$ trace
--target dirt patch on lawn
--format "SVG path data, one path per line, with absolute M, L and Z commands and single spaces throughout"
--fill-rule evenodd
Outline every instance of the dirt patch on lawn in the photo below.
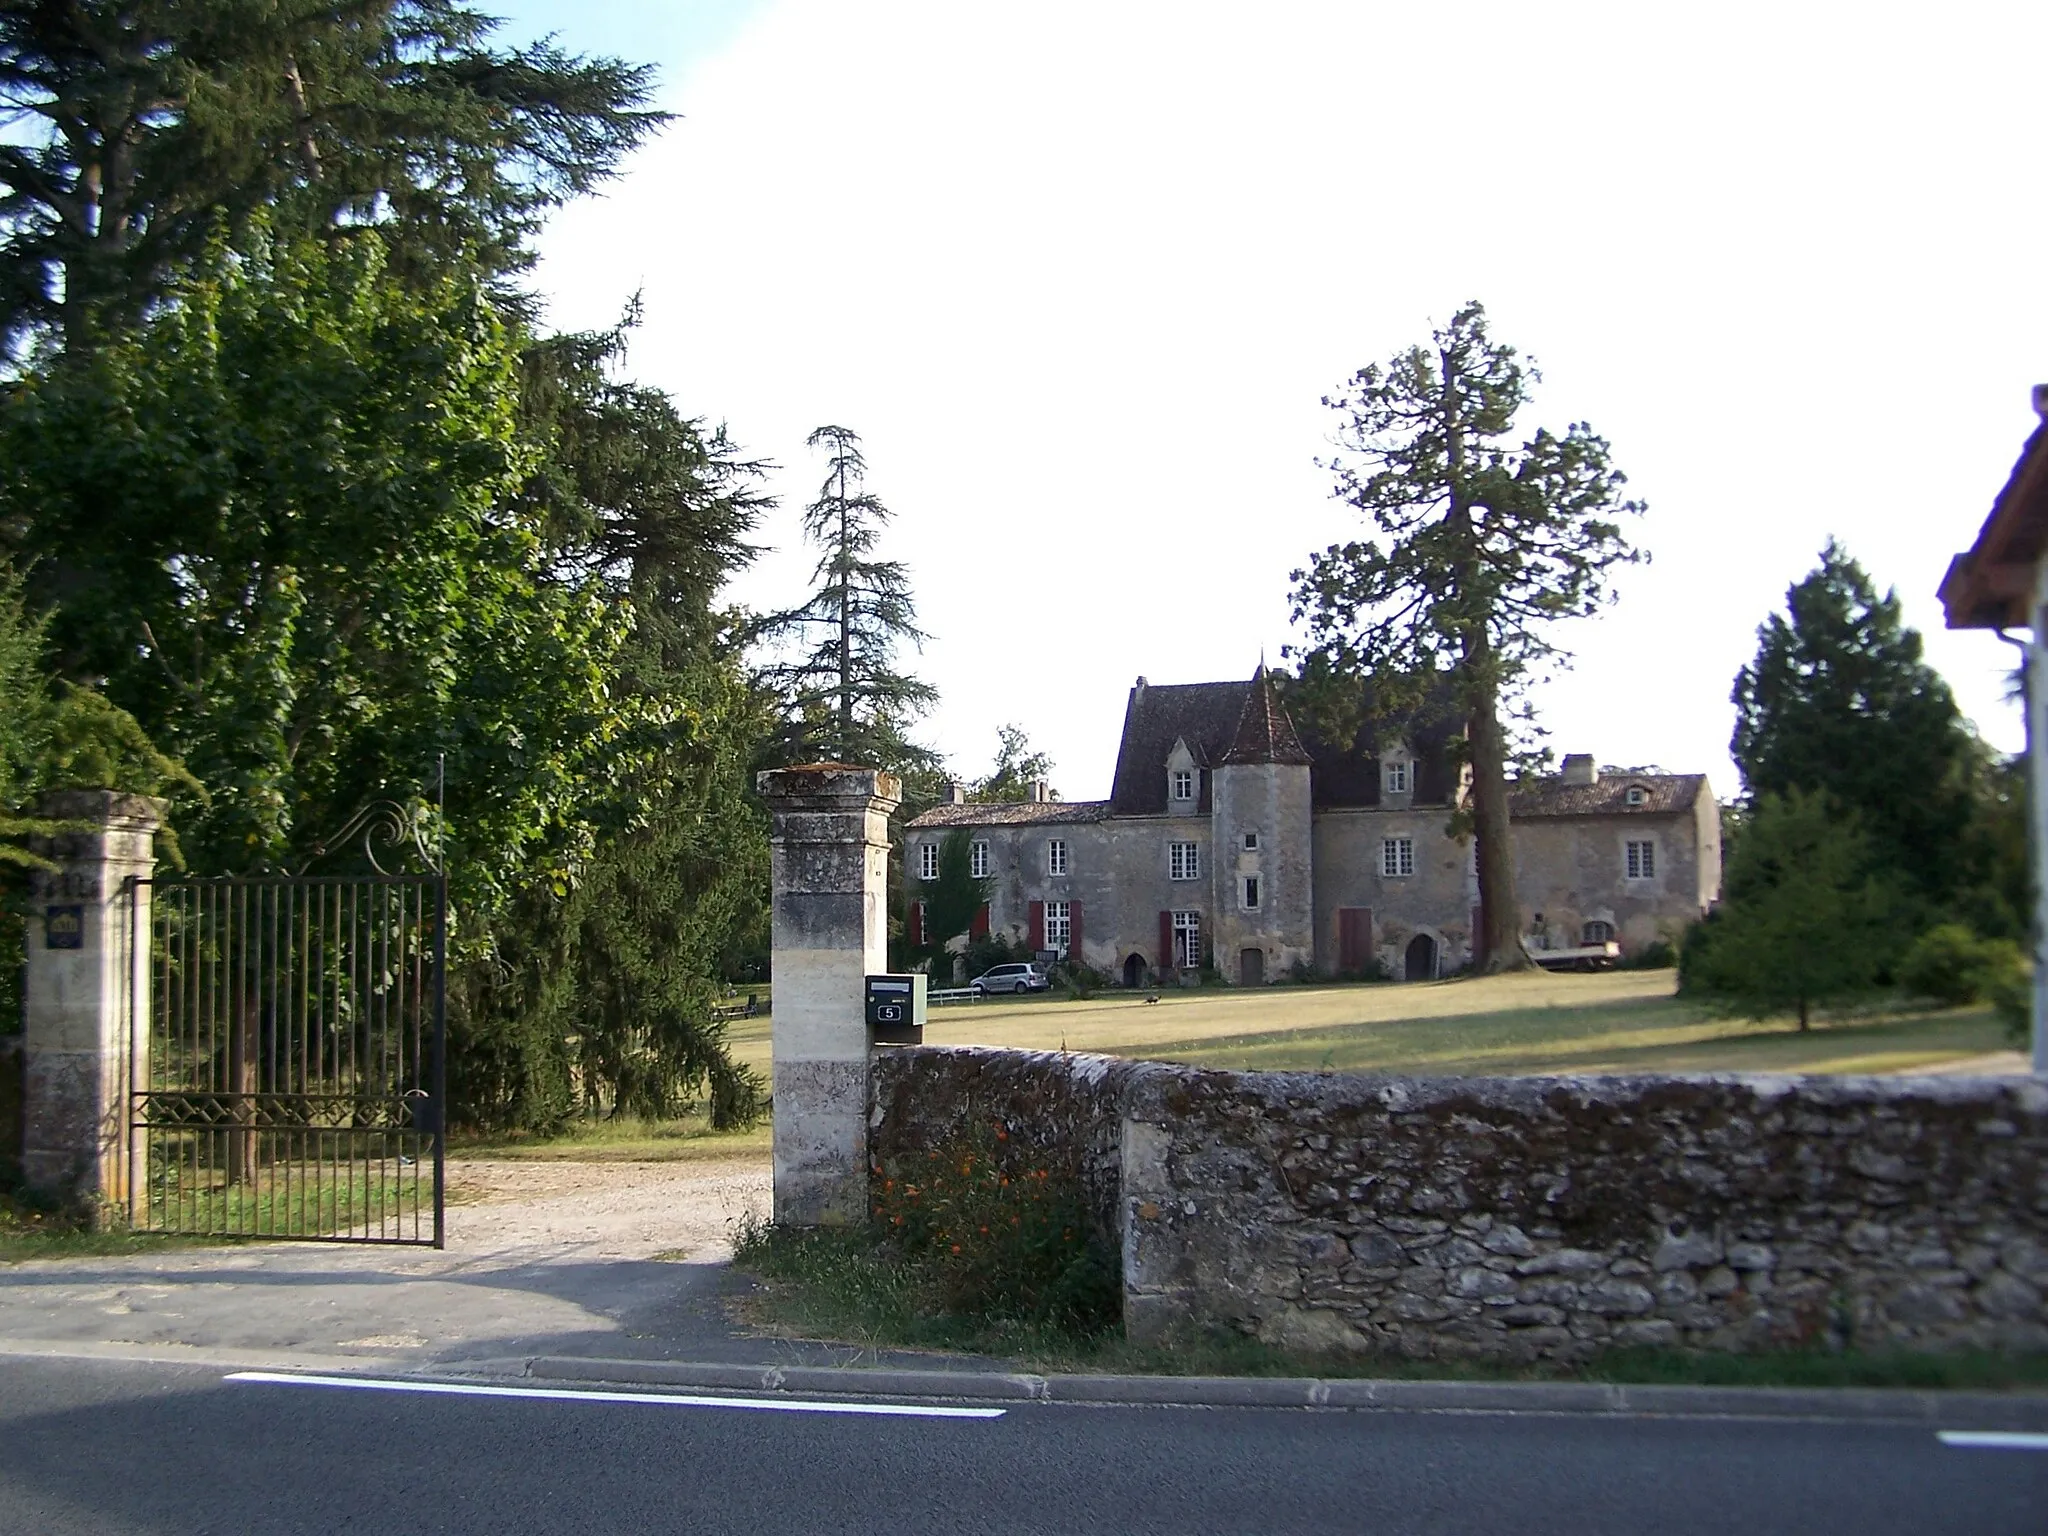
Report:
M 553 1257 L 646 1259 L 657 1255 L 707 1262 L 729 1259 L 732 1227 L 748 1211 L 765 1218 L 771 1206 L 771 1165 L 766 1155 L 708 1161 L 674 1162 L 588 1162 L 467 1159 L 449 1162 L 449 1250 L 470 1255 L 538 1249 Z

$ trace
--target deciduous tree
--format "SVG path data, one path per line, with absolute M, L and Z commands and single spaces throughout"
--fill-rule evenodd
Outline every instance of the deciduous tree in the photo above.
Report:
M 1293 621 L 1306 625 L 1308 644 L 1298 649 L 1306 710 L 1330 740 L 1352 740 L 1364 699 L 1378 717 L 1406 726 L 1445 708 L 1462 728 L 1472 779 L 1468 824 L 1476 834 L 1483 931 L 1474 938 L 1482 970 L 1522 967 L 1508 812 L 1511 715 L 1540 668 L 1563 660 L 1556 622 L 1591 615 L 1609 598 L 1611 568 L 1644 558 L 1625 539 L 1620 520 L 1643 509 L 1621 493 L 1626 478 L 1611 464 L 1609 444 L 1583 423 L 1518 439 L 1514 427 L 1538 372 L 1488 333 L 1483 307 L 1472 302 L 1421 345 L 1362 370 L 1323 403 L 1339 416 L 1334 495 L 1359 511 L 1372 531 L 1363 539 L 1331 545 L 1291 576 Z
M 1784 795 L 1765 795 L 1756 800 L 1728 865 L 1725 900 L 1689 937 L 1682 969 L 1682 985 L 1758 1020 L 1792 1011 L 1804 1031 L 1815 1008 L 1852 1000 L 1872 990 L 1902 942 L 1899 890 L 1875 859 L 1873 845 L 1855 812 L 1829 804 L 1826 796 L 1795 789 Z

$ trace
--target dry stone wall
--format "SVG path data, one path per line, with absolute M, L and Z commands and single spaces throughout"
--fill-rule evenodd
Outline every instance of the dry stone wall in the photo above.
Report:
M 1126 1329 L 1140 1340 L 1222 1326 L 1302 1351 L 1576 1359 L 1618 1346 L 1680 1346 L 1729 1351 L 1834 1343 L 1862 1347 L 2048 1349 L 2048 1088 L 2031 1080 L 1734 1077 L 1439 1079 L 1221 1072 L 1075 1056 L 929 1048 L 890 1053 L 877 1069 L 871 1146 L 940 1145 L 963 1114 L 1008 1114 L 1079 1179 L 1102 1227 L 1122 1245 Z

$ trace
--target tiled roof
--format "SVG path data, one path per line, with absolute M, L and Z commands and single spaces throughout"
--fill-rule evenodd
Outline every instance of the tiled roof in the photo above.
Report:
M 909 829 L 1058 824 L 1100 821 L 1108 814 L 1110 803 L 1105 801 L 1073 802 L 1044 801 L 979 804 L 941 804 L 928 809 L 908 824 Z
M 1112 813 L 1120 815 L 1164 814 L 1167 810 L 1166 763 L 1176 741 L 1184 740 L 1199 763 L 1214 763 L 1233 742 L 1250 686 L 1246 681 L 1172 685 L 1142 685 L 1131 689 L 1109 806 Z M 1208 785 L 1204 774 L 1200 810 L 1209 809 Z
M 1671 814 L 1692 809 L 1707 781 L 1704 774 L 1635 774 L 1605 770 L 1591 785 L 1568 784 L 1555 777 L 1518 780 L 1510 786 L 1510 814 L 1515 819 L 1574 816 Z M 1629 805 L 1626 794 L 1632 785 L 1646 791 L 1642 804 Z
M 1267 672 L 1262 662 L 1248 689 L 1233 740 L 1219 762 L 1226 764 L 1278 764 L 1307 765 L 1311 762 L 1284 708 L 1276 698 Z

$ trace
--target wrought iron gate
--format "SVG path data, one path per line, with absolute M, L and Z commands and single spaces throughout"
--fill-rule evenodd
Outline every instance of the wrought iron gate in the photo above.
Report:
M 447 902 L 445 875 L 195 878 L 148 881 L 151 960 L 145 1056 L 137 1050 L 130 1133 L 133 1220 L 150 1231 L 442 1246 L 444 1241 L 445 965 Z

